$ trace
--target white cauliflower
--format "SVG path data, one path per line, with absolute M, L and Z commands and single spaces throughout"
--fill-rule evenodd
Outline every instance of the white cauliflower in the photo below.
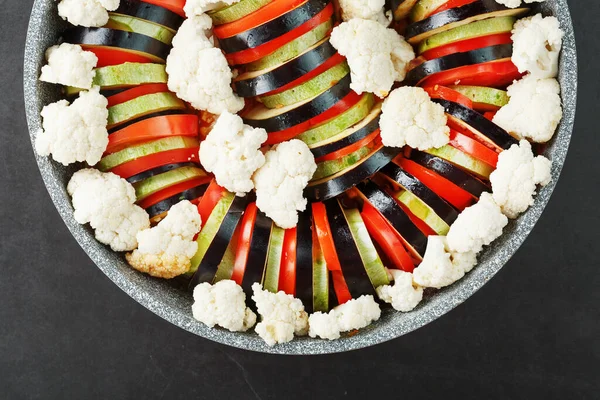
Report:
M 353 299 L 333 309 L 328 313 L 317 312 L 309 316 L 309 336 L 314 338 L 317 337 L 324 339 L 334 340 L 340 338 L 340 333 L 364 328 L 380 318 L 381 311 L 379 306 L 371 295 L 363 295 L 357 299 Z
M 48 64 L 42 67 L 41 72 L 40 80 L 45 82 L 54 83 L 85 89 L 91 89 L 95 74 L 94 69 L 97 66 L 98 58 L 93 52 L 85 51 L 78 45 L 65 43 L 51 47 L 46 50 L 45 55 Z
M 521 6 L 522 0 L 500 0 L 496 0 L 496 2 L 510 8 L 516 8 L 520 6 Z M 543 2 L 546 0 L 523 0 L 526 3 Z
M 250 308 L 246 306 L 246 295 L 241 287 L 231 280 L 223 280 L 213 285 L 206 283 L 202 283 L 196 286 L 193 293 L 194 301 L 192 308 L 193 317 L 211 328 L 218 325 L 232 332 L 245 332 L 256 324 L 256 315 Z
M 235 3 L 239 2 L 241 0 L 187 0 L 184 7 L 184 11 L 187 17 L 197 16 L 212 10 L 215 10 L 226 7 Z
M 402 81 L 405 77 L 408 64 L 415 56 L 413 49 L 394 29 L 388 29 L 376 21 L 360 19 L 353 19 L 339 25 L 333 29 L 330 40 L 331 44 L 337 49 L 340 54 L 346 56 L 351 72 L 351 87 L 356 93 L 371 92 L 382 98 L 387 96 L 392 86 L 395 81 Z
M 94 165 L 99 162 L 108 144 L 108 133 L 107 128 L 108 112 L 107 108 L 108 102 L 105 97 L 99 94 L 99 88 L 94 89 L 80 93 L 78 98 L 71 104 L 66 100 L 62 100 L 43 107 L 41 114 L 43 121 L 42 125 L 43 129 L 38 132 L 35 143 L 37 153 L 42 156 L 47 156 L 51 154 L 54 160 L 66 165 L 76 162 L 86 162 L 90 165 Z
M 512 32 L 513 48 L 512 60 L 521 73 L 528 72 L 533 76 L 537 78 L 555 78 L 558 74 L 558 66 L 559 56 L 562 44 L 562 38 L 564 34 L 556 17 L 552 16 L 544 18 L 540 13 L 532 17 L 519 20 L 515 24 Z
M 449 143 L 449 129 L 446 125 L 447 119 L 443 107 L 439 104 L 432 102 L 426 91 L 421 88 L 413 87 L 402 87 L 392 91 L 383 103 L 380 120 L 381 138 L 384 145 L 390 147 L 402 147 L 406 145 L 421 150 L 441 147 Z
M 136 236 L 138 232 L 150 226 L 149 217 L 145 210 L 134 204 L 136 200 L 135 190 L 131 184 L 113 173 L 103 173 L 94 169 L 84 169 L 74 173 L 67 186 L 67 190 L 72 199 L 75 220 L 81 224 L 89 223 L 94 230 L 97 240 L 108 245 L 115 251 L 131 251 L 138 246 Z
M 376 291 L 380 299 L 392 305 L 393 308 L 402 312 L 408 312 L 415 308 L 420 302 L 423 296 L 423 288 L 413 284 L 413 274 L 399 270 L 389 270 L 394 280 L 394 285 L 386 285 L 378 287 Z
M 201 226 L 201 219 L 196 206 L 187 200 L 184 200 L 171 207 L 166 218 L 155 227 L 143 230 L 137 233 L 138 249 L 126 255 L 127 261 L 135 269 L 155 277 L 170 279 L 188 272 L 191 265 L 191 259 L 196 253 L 198 245 L 193 239 L 200 230 Z
M 458 217 L 451 226 L 447 236 L 448 249 L 452 252 L 461 253 L 476 253 L 480 252 L 484 245 L 488 245 L 502 234 L 503 228 L 508 224 L 508 220 L 494 200 L 490 193 L 483 193 L 476 204 L 467 208 L 460 213 Z
M 260 149 L 261 144 L 267 139 L 267 132 L 261 128 L 253 128 L 244 124 L 242 119 L 238 116 L 225 111 L 218 119 L 216 123 L 206 138 L 201 144 L 199 154 L 201 162 L 206 171 L 214 173 L 216 179 L 219 185 L 239 196 L 243 196 L 254 188 L 254 184 L 251 179 L 254 172 L 264 164 L 265 158 Z
M 534 157 L 530 143 L 525 140 L 521 140 L 520 144 L 511 146 L 511 148 L 500 153 L 496 170 L 490 176 L 494 200 L 501 208 L 503 213 L 510 218 L 515 218 L 533 204 L 533 197 L 536 191 L 536 185 L 546 186 L 550 181 L 551 161 L 542 156 Z
M 451 252 L 448 248 L 446 237 L 442 236 L 429 236 L 425 255 L 420 265 L 414 270 L 413 275 L 414 282 L 419 285 L 425 287 L 441 288 L 452 284 L 460 279 L 476 265 L 476 253 L 472 252 L 461 253 Z
M 258 313 L 261 317 L 261 321 L 256 325 L 255 330 L 264 341 L 270 346 L 291 341 L 295 335 L 302 336 L 307 334 L 308 330 L 308 316 L 301 301 L 281 291 L 277 293 L 272 293 L 263 289 L 259 283 L 254 283 L 252 287 L 253 291 L 252 299 L 255 301 Z
M 390 22 L 386 17 L 384 12 L 385 0 L 339 0 L 339 4 L 341 9 L 341 14 L 343 21 L 348 21 L 355 18 L 373 20 L 378 22 L 385 26 L 388 26 Z
M 256 191 L 256 203 L 258 208 L 268 216 L 280 227 L 286 229 L 296 227 L 298 220 L 297 211 L 305 211 L 307 201 L 303 196 L 303 191 L 315 172 L 317 167 L 312 154 L 307 145 L 299 140 L 292 140 L 277 145 L 265 154 L 265 164 L 257 170 L 253 177 L 254 184 Z
M 519 139 L 526 138 L 539 143 L 547 142 L 552 138 L 562 117 L 562 109 L 560 95 L 560 84 L 554 79 L 538 79 L 530 75 L 528 75 L 508 87 L 509 102 L 499 110 L 493 118 L 493 122 L 510 132 L 514 133 Z
M 233 75 L 221 50 L 213 47 L 213 37 L 209 37 L 212 22 L 206 14 L 187 19 L 174 37 L 172 50 L 167 58 L 166 72 L 168 73 L 168 86 L 170 90 L 176 93 L 179 98 L 190 103 L 194 108 L 216 114 L 220 114 L 226 111 L 233 113 L 240 111 L 244 106 L 244 100 L 234 94 L 231 85 Z
M 58 5 L 58 10 L 59 16 L 76 26 L 93 27 L 100 27 L 106 24 L 109 19 L 108 11 L 115 11 L 119 6 L 121 0 L 61 0 Z

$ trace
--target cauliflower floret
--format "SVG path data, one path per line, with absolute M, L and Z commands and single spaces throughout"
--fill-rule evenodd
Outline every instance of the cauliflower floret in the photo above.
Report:
M 305 211 L 307 201 L 303 196 L 303 191 L 315 172 L 317 167 L 312 154 L 307 145 L 299 140 L 292 140 L 277 145 L 265 154 L 265 164 L 257 170 L 253 177 L 254 185 L 256 189 L 256 201 L 257 207 L 274 221 L 280 227 L 286 229 L 292 228 L 297 225 L 298 219 L 297 211 Z
M 261 144 L 267 139 L 267 132 L 261 128 L 254 128 L 243 124 L 241 117 L 224 111 L 218 119 L 212 130 L 201 144 L 199 154 L 202 165 L 209 172 L 213 172 L 218 184 L 231 192 L 235 192 L 239 196 L 243 196 L 254 188 L 254 184 L 251 179 L 254 172 L 264 164 L 265 158 L 260 149 Z
M 41 113 L 43 120 L 43 129 L 38 132 L 35 143 L 37 153 L 42 156 L 47 156 L 51 154 L 54 160 L 66 165 L 76 162 L 86 162 L 90 165 L 94 165 L 99 162 L 108 144 L 108 132 L 106 127 L 108 118 L 108 100 L 100 94 L 97 87 L 89 91 L 81 92 L 78 98 L 71 105 L 67 100 L 62 100 L 44 107 Z
M 385 0 L 339 0 L 339 4 L 341 9 L 341 14 L 343 21 L 348 21 L 355 18 L 373 20 L 378 22 L 385 26 L 388 26 L 390 22 L 386 17 L 384 13 Z
M 558 62 L 564 33 L 561 29 L 558 19 L 552 16 L 544 18 L 540 13 L 532 17 L 523 19 L 516 22 L 512 31 L 513 49 L 512 61 L 518 68 L 519 72 L 528 72 L 537 78 L 555 78 L 558 74 Z
M 343 304 L 336 307 L 326 314 L 319 312 L 310 315 L 309 320 L 309 336 L 314 338 L 318 336 L 324 339 L 334 340 L 339 338 L 341 332 L 362 329 L 380 318 L 381 311 L 379 306 L 371 295 L 363 295 L 357 299 L 353 299 Z
M 387 285 L 381 286 L 376 290 L 379 298 L 387 303 L 390 303 L 394 309 L 403 312 L 408 312 L 415 308 L 420 302 L 423 296 L 423 288 L 413 284 L 413 274 L 399 270 L 388 270 L 394 279 L 394 285 Z
M 53 46 L 47 49 L 45 55 L 47 61 L 47 65 L 43 66 L 41 72 L 40 80 L 45 82 L 54 83 L 85 89 L 91 89 L 95 74 L 94 70 L 98 61 L 97 57 L 93 52 L 85 51 L 78 45 L 64 43 L 62 44 Z
M 119 6 L 121 0 L 61 0 L 58 6 L 58 10 L 59 16 L 68 21 L 72 24 L 77 26 L 94 27 L 100 27 L 106 24 L 109 19 L 108 11 L 115 11 Z
M 392 86 L 395 81 L 402 81 L 405 77 L 408 64 L 415 56 L 412 48 L 394 29 L 388 29 L 376 21 L 360 19 L 353 19 L 338 26 L 332 31 L 330 42 L 339 52 L 346 57 L 351 70 L 351 87 L 356 93 L 371 92 L 382 98 L 387 96 Z
M 493 122 L 522 139 L 527 138 L 535 142 L 542 143 L 549 141 L 553 136 L 562 117 L 562 110 L 559 83 L 554 79 L 538 79 L 530 75 L 528 75 L 508 87 L 509 102 L 499 110 L 493 118 Z
M 496 0 L 496 2 L 510 8 L 516 8 L 520 6 L 522 2 L 522 0 L 500 0 Z M 523 0 L 525 3 L 543 2 L 546 0 Z
M 449 129 L 446 125 L 447 119 L 443 107 L 439 104 L 432 102 L 426 91 L 421 88 L 413 87 L 402 87 L 392 91 L 389 97 L 384 100 L 382 107 L 382 112 L 380 120 L 381 138 L 384 145 L 390 147 L 401 147 L 405 145 L 422 150 L 441 147 L 449 142 Z
M 494 200 L 501 208 L 503 213 L 510 218 L 515 218 L 533 204 L 533 197 L 536 191 L 536 185 L 546 186 L 550 181 L 551 161 L 542 156 L 534 157 L 530 143 L 525 140 L 521 140 L 520 144 L 511 146 L 511 148 L 500 153 L 496 170 L 490 176 Z
M 476 253 L 472 252 L 461 253 L 451 252 L 448 248 L 446 237 L 442 236 L 429 236 L 427 247 L 423 260 L 419 266 L 414 270 L 413 275 L 414 282 L 419 285 L 425 287 L 441 288 L 452 284 L 460 279 L 476 265 Z
M 191 265 L 191 259 L 196 253 L 198 245 L 192 238 L 200 231 L 201 219 L 196 207 L 191 202 L 184 200 L 171 207 L 166 218 L 153 228 L 143 230 L 137 233 L 138 249 L 126 255 L 127 260 L 134 269 L 152 276 L 168 279 L 175 277 L 187 272 Z
M 187 17 L 197 16 L 212 10 L 223 8 L 239 2 L 241 0 L 187 0 L 184 7 L 184 11 Z
M 67 190 L 72 199 L 75 220 L 81 224 L 89 223 L 95 231 L 95 236 L 100 242 L 108 245 L 115 251 L 129 251 L 135 249 L 138 245 L 136 237 L 138 232 L 150 226 L 149 217 L 146 211 L 134 204 L 136 200 L 135 190 L 131 184 L 113 173 L 103 173 L 94 169 L 84 169 L 75 173 L 68 183 Z
M 270 346 L 291 341 L 295 335 L 301 336 L 307 334 L 308 330 L 308 316 L 301 301 L 281 291 L 277 293 L 273 293 L 263 290 L 259 283 L 254 283 L 252 287 L 253 291 L 252 299 L 255 301 L 258 313 L 261 317 L 261 321 L 256 325 L 255 330 L 264 341 Z
M 508 220 L 494 200 L 490 193 L 483 193 L 476 204 L 465 209 L 460 214 L 451 226 L 447 236 L 448 249 L 452 252 L 463 253 L 476 253 L 480 252 L 484 245 L 488 245 L 502 234 L 503 228 L 508 224 Z
M 193 317 L 211 328 L 218 325 L 232 332 L 245 332 L 256 324 L 256 314 L 245 304 L 246 296 L 241 287 L 231 280 L 223 280 L 213 285 L 206 283 L 202 283 L 196 286 L 193 293 L 194 301 L 192 308 Z
M 173 40 L 173 47 L 167 59 L 168 86 L 170 90 L 176 93 L 179 98 L 190 103 L 194 108 L 216 114 L 220 114 L 226 111 L 233 113 L 240 111 L 244 106 L 244 100 L 234 94 L 231 85 L 233 75 L 221 50 L 213 47 L 212 37 L 208 37 L 212 23 L 207 14 L 190 18 L 185 21 Z

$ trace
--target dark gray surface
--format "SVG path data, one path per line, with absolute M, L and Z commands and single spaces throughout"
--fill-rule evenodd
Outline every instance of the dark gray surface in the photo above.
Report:
M 151 314 L 114 286 L 91 262 L 68 233 L 48 197 L 36 167 L 25 126 L 21 84 L 23 40 L 32 0 L 0 0 L 3 40 L 0 44 L 1 85 L 0 114 L 2 141 L 0 145 L 0 265 L 4 272 L 0 281 L 0 398 L 14 399 L 179 398 L 198 396 L 203 399 L 256 398 L 354 398 L 387 395 L 429 399 L 439 395 L 448 398 L 600 398 L 600 334 L 599 255 L 596 227 L 600 223 L 595 196 L 599 193 L 597 152 L 600 146 L 596 125 L 598 110 L 598 44 L 600 5 L 593 0 L 570 2 L 578 43 L 580 70 L 580 91 L 575 133 L 560 183 L 546 211 L 529 239 L 505 268 L 475 296 L 443 318 L 407 336 L 373 348 L 340 355 L 297 358 L 270 356 L 230 349 L 193 336 Z

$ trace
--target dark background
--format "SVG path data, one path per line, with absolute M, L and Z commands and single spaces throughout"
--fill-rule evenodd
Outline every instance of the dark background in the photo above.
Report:
M 560 181 L 548 207 L 529 239 L 496 277 L 468 301 L 444 317 L 404 337 L 369 349 L 331 356 L 305 357 L 268 356 L 225 347 L 189 334 L 152 314 L 119 290 L 91 262 L 70 235 L 51 202 L 37 169 L 27 133 L 22 94 L 22 63 L 25 34 L 32 0 L 0 0 L 0 345 L 0 399 L 173 399 L 177 398 L 228 399 L 394 398 L 421 399 L 446 398 L 527 399 L 600 399 L 600 237 L 595 229 L 600 225 L 598 207 L 600 134 L 597 128 L 599 94 L 600 4 L 595 0 L 570 1 L 578 45 L 580 89 L 575 130 L 569 155 Z

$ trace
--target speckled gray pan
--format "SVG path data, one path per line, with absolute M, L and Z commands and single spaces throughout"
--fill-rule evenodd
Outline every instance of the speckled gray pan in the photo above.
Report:
M 577 75 L 576 51 L 572 24 L 566 0 L 547 0 L 543 7 L 544 14 L 557 16 L 565 33 L 560 68 L 560 79 L 564 109 L 564 116 L 557 135 L 546 151 L 546 155 L 553 161 L 552 182 L 540 191 L 533 206 L 517 220 L 510 223 L 502 237 L 480 254 L 478 266 L 461 281 L 426 298 L 413 312 L 404 314 L 390 310 L 384 311 L 382 318 L 375 324 L 353 336 L 334 341 L 329 341 L 301 338 L 287 344 L 269 347 L 254 333 L 240 334 L 218 329 L 209 329 L 192 318 L 191 309 L 192 300 L 190 295 L 167 281 L 157 280 L 136 272 L 129 268 L 121 255 L 98 243 L 88 227 L 77 224 L 73 217 L 71 204 L 65 189 L 66 183 L 76 168 L 65 168 L 43 157 L 36 158 L 46 186 L 60 214 L 76 240 L 101 270 L 118 286 L 145 307 L 174 324 L 199 336 L 235 347 L 256 351 L 285 354 L 318 354 L 340 352 L 361 348 L 397 338 L 434 320 L 463 302 L 495 275 L 516 251 L 530 232 L 544 209 L 556 184 L 567 153 L 574 121 L 576 103 Z M 43 61 L 43 55 L 46 48 L 56 43 L 65 24 L 57 17 L 55 1 L 51 0 L 36 0 L 31 17 L 27 39 L 24 66 L 25 103 L 31 138 L 33 140 L 41 126 L 39 114 L 43 106 L 59 99 L 59 92 L 55 86 L 42 83 L 37 80 Z

